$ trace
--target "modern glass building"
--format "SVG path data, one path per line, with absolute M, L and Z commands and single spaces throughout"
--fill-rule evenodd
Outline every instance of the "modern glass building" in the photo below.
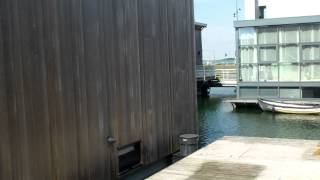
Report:
M 237 86 L 238 98 L 255 98 L 259 97 L 287 99 L 316 98 L 320 98 L 320 16 L 306 16 L 304 17 L 276 18 L 277 19 L 263 19 L 239 21 L 235 21 L 237 49 Z

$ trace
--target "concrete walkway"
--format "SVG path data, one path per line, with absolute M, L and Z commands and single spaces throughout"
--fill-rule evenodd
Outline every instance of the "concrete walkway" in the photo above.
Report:
M 320 180 L 320 141 L 308 140 L 278 139 L 265 138 L 247 137 L 225 137 L 217 141 L 198 151 L 176 163 L 154 175 L 148 178 L 151 180 L 198 180 L 246 180 L 250 179 L 273 180 Z

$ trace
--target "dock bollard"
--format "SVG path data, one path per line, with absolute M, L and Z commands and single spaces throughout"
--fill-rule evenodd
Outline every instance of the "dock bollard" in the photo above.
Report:
M 197 149 L 198 151 L 198 145 L 199 135 L 195 134 L 182 134 L 184 135 L 180 135 L 180 155 L 183 157 L 187 156 L 196 151 Z

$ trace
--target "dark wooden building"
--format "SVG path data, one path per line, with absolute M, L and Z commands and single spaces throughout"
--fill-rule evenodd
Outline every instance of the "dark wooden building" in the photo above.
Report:
M 0 180 L 78 180 L 113 179 L 123 172 L 139 164 L 146 165 L 156 161 L 178 150 L 178 135 L 184 133 L 193 133 L 197 132 L 196 109 L 196 98 L 193 0 L 22 0 L 0 0 L 0 144 Z
M 203 58 L 202 41 L 202 30 L 207 27 L 207 24 L 196 22 L 195 25 L 195 40 L 196 56 L 196 65 L 203 65 Z

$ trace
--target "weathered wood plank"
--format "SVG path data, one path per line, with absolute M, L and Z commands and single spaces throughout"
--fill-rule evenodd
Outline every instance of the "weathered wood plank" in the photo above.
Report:
M 24 100 L 26 109 L 26 129 L 29 139 L 29 154 L 26 156 L 33 157 L 29 164 L 29 171 L 32 178 L 39 179 L 47 179 L 52 177 L 51 169 L 51 147 L 50 138 L 49 123 L 46 82 L 47 81 L 44 57 L 43 25 L 42 16 L 43 18 L 42 9 L 43 7 L 41 1 L 35 1 L 35 3 L 20 4 L 18 8 L 18 12 L 24 12 L 26 16 L 19 16 L 20 20 L 21 29 L 28 29 L 22 34 L 24 35 L 23 40 L 21 43 L 22 49 L 22 68 L 24 88 L 25 98 Z
M 94 168 L 90 166 L 90 161 L 92 161 L 90 157 L 89 134 L 89 125 L 88 110 L 87 106 L 88 102 L 87 97 L 87 91 L 86 80 L 87 75 L 85 62 L 84 27 L 85 24 L 83 20 L 83 2 L 76 0 L 72 0 L 72 9 L 71 13 L 72 21 L 72 35 L 73 44 L 72 53 L 74 61 L 74 75 L 73 75 L 75 83 L 75 118 L 77 121 L 77 125 L 78 141 L 76 147 L 78 150 L 78 175 L 79 179 L 93 179 L 90 175 Z
M 195 95 L 194 93 L 195 85 L 191 82 L 195 82 L 194 77 L 191 77 L 194 73 L 195 70 L 193 65 L 195 60 L 194 51 L 188 48 L 188 43 L 194 43 L 194 28 L 191 30 L 187 30 L 191 27 L 190 22 L 193 22 L 194 20 L 193 14 L 190 14 L 191 4 L 192 1 L 182 1 L 168 0 L 169 3 L 168 16 L 172 20 L 169 24 L 169 45 L 171 50 L 171 78 L 172 98 L 173 120 L 172 124 L 173 128 L 172 135 L 174 147 L 172 148 L 175 150 L 179 148 L 178 145 L 179 138 L 178 138 L 180 134 L 191 133 L 196 133 L 197 130 L 195 121 L 195 110 L 190 111 L 182 113 L 181 114 L 180 109 L 189 109 L 195 106 Z M 191 124 L 191 126 L 180 126 L 186 123 Z M 184 38 L 187 33 L 189 37 L 192 36 L 192 38 Z
M 7 101 L 7 76 L 5 67 L 4 48 L 4 39 L 3 28 L 6 24 L 2 21 L 0 21 L 0 103 L 0 142 L 2 142 L 0 148 L 0 168 L 0 179 L 5 179 L 12 180 L 12 174 L 11 153 L 10 140 L 9 125 Z M 0 2 L 0 19 L 4 18 L 5 7 L 7 7 L 2 3 L 4 2 Z
M 12 173 L 12 179 L 29 179 L 30 175 L 28 167 L 29 167 L 28 146 L 28 138 L 26 126 L 26 117 L 24 97 L 24 93 L 22 65 L 22 49 L 21 51 L 22 36 L 19 15 L 18 17 L 18 13 L 25 15 L 23 12 L 19 12 L 19 7 L 17 1 L 11 1 L 6 3 L 5 13 L 4 17 L 5 21 L 4 30 L 4 59 L 6 60 L 7 80 L 7 90 L 8 116 L 10 121 L 9 128 L 9 132 L 11 137 L 10 141 L 11 145 Z

